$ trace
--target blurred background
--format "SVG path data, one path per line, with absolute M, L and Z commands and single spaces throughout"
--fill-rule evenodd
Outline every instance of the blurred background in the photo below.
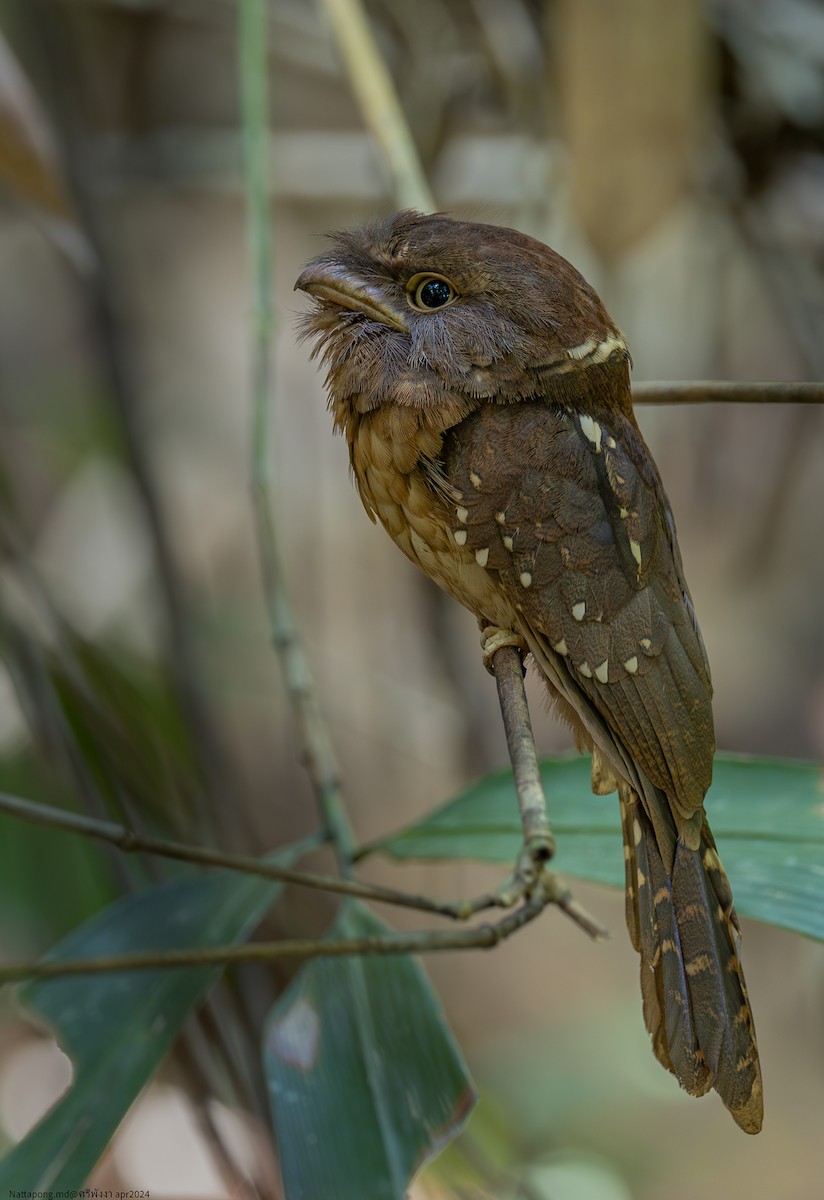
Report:
M 0 5 L 0 764 L 0 789 L 256 853 L 315 829 L 315 813 L 269 641 L 252 526 L 248 481 L 251 307 L 241 160 L 235 0 L 4 0 Z M 824 5 L 809 0 L 369 0 L 366 7 L 440 207 L 460 216 L 518 226 L 567 255 L 599 291 L 632 348 L 635 379 L 824 379 Z M 612 941 L 595 947 L 551 915 L 489 955 L 438 956 L 426 963 L 484 1097 L 465 1137 L 415 1183 L 415 1200 L 481 1195 L 544 1200 L 803 1198 L 821 1194 L 820 1139 L 824 1100 L 823 947 L 754 923 L 744 924 L 744 954 L 764 1063 L 767 1118 L 761 1137 L 745 1139 L 714 1098 L 690 1102 L 654 1062 L 641 1021 L 636 958 L 625 935 L 621 896 L 581 886 L 581 899 L 612 928 Z M 321 2 L 270 0 L 271 213 L 277 280 L 272 447 L 277 511 L 290 589 L 361 841 L 410 822 L 506 758 L 494 688 L 481 665 L 475 621 L 424 580 L 366 518 L 349 480 L 346 447 L 332 435 L 320 374 L 296 341 L 294 279 L 328 232 L 393 210 L 391 180 L 357 107 Z M 718 747 L 770 756 L 824 756 L 824 413 L 812 406 L 669 406 L 638 414 L 672 500 L 686 569 L 713 668 Z M 191 1104 L 191 1075 L 175 1060 L 139 1102 L 94 1179 L 100 1186 L 150 1188 L 153 1196 L 225 1197 L 236 1194 L 203 1128 L 216 1127 L 238 1163 L 254 1159 L 261 1126 L 240 1114 L 237 1094 Z M 0 955 L 38 954 L 104 901 L 152 876 L 71 838 L 1 819 Z M 19 1138 L 67 1082 L 69 1066 L 51 1042 L 20 1021 L 6 998 L 0 1025 L 0 1124 L 5 1144 Z M 476 894 L 499 874 L 470 866 L 412 868 L 369 863 L 368 878 L 447 896 Z M 268 932 L 320 930 L 332 903 L 294 895 Z M 538 747 L 547 753 L 570 745 L 530 684 Z M 272 979 L 253 976 L 245 1018 L 260 1016 L 274 995 Z

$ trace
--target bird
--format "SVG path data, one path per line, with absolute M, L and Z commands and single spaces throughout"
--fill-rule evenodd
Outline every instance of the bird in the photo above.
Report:
M 715 748 L 710 667 L 685 578 L 670 504 L 633 412 L 629 348 L 595 291 L 569 262 L 543 243 L 515 229 L 408 210 L 330 236 L 329 247 L 305 267 L 294 285 L 313 299 L 300 330 L 326 368 L 326 386 L 335 429 L 345 436 L 357 491 L 370 518 L 380 523 L 405 556 L 488 628 L 522 639 L 561 719 L 570 726 L 580 750 L 592 752 L 592 792 L 618 793 L 625 858 L 627 927 L 640 964 L 643 1015 L 655 1056 L 692 1096 L 715 1090 L 741 1130 L 756 1134 L 764 1120 L 762 1080 L 753 1018 L 739 953 L 740 929 L 731 892 L 704 810 Z

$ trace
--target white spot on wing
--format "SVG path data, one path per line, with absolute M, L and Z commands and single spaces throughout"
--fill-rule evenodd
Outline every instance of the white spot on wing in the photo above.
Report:
M 497 523 L 503 525 L 505 521 L 505 512 L 501 511 L 495 514 L 495 519 Z
M 467 531 L 464 529 L 454 532 L 454 538 L 457 544 L 462 546 L 466 543 L 467 537 Z
M 583 620 L 586 610 L 586 605 L 584 601 L 580 601 L 573 606 L 571 611 L 575 620 L 579 622 Z
M 458 520 L 462 523 L 466 523 L 468 519 L 468 510 L 464 507 L 458 507 L 456 511 Z
M 636 674 L 638 667 L 638 657 L 633 655 L 624 662 L 623 665 L 626 671 L 631 674 Z
M 589 441 L 594 445 L 596 453 L 600 453 L 602 432 L 599 424 L 586 414 L 581 414 L 579 417 L 580 428 Z
M 506 534 L 503 538 L 503 543 L 505 547 L 509 552 L 513 551 L 513 538 Z
M 578 669 L 581 674 L 588 678 L 592 678 L 592 671 L 587 661 L 585 660 L 579 665 Z
M 481 486 L 481 478 L 478 474 L 474 472 L 470 472 L 470 481 L 473 487 L 477 489 Z
M 595 675 L 598 680 L 603 683 L 608 683 L 608 659 L 605 659 L 595 670 Z
M 641 647 L 647 650 L 651 649 L 651 641 L 648 637 L 644 637 L 640 639 L 640 643 Z
M 520 581 L 523 587 L 526 588 L 530 587 L 532 582 L 532 577 L 531 573 L 525 571 L 520 574 Z
M 640 543 L 634 539 L 630 538 L 629 544 L 632 555 L 640 568 L 642 560 Z
M 568 648 L 564 638 L 562 638 L 559 642 L 554 645 L 553 649 L 558 653 L 565 657 L 568 653 Z
M 489 548 L 487 547 L 476 550 L 475 557 L 478 564 L 482 567 L 486 567 L 489 555 Z

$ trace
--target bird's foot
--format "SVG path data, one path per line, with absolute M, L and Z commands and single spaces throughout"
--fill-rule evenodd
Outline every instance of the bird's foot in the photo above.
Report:
M 528 647 L 524 638 L 517 632 L 497 626 L 482 626 L 481 633 L 481 641 L 483 662 L 486 669 L 489 673 L 494 675 L 492 661 L 496 652 L 503 646 L 512 646 L 521 651 L 522 656 L 528 652 Z

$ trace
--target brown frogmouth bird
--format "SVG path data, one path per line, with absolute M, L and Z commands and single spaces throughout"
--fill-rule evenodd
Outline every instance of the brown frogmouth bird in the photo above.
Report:
M 345 433 L 360 499 L 409 558 L 482 622 L 520 636 L 580 747 L 593 751 L 593 791 L 619 793 L 626 862 L 626 913 L 631 941 L 640 955 L 644 1018 L 658 1059 L 692 1095 L 715 1089 L 743 1130 L 756 1133 L 762 1124 L 762 1088 L 755 1033 L 738 951 L 739 929 L 729 886 L 703 809 L 715 747 L 709 667 L 684 575 L 670 505 L 632 411 L 628 347 L 594 291 L 568 262 L 540 242 L 510 229 L 403 211 L 384 221 L 334 237 L 332 248 L 309 265 L 295 284 L 317 301 L 304 326 L 323 358 L 335 427 Z

